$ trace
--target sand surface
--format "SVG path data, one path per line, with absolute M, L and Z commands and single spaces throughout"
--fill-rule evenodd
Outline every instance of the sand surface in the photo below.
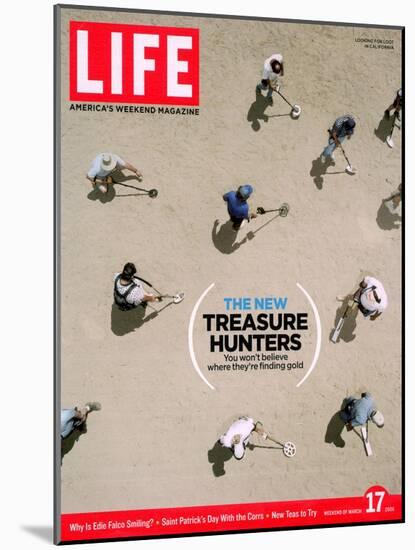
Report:
M 105 12 L 68 10 L 62 11 L 62 146 L 61 169 L 62 199 L 62 407 L 81 405 L 89 400 L 101 401 L 102 410 L 89 416 L 87 429 L 62 460 L 62 512 L 78 512 L 362 495 L 370 485 L 381 484 L 392 493 L 401 493 L 401 229 L 381 204 L 401 182 L 401 131 L 394 132 L 395 149 L 388 148 L 384 141 L 388 128 L 380 120 L 401 84 L 399 31 L 389 30 Z M 68 100 L 68 20 L 79 19 L 196 27 L 200 29 L 201 100 L 199 116 L 72 112 Z M 306 371 L 228 373 L 207 373 L 206 362 L 221 359 L 221 353 L 209 358 L 201 313 L 223 311 L 223 296 L 287 295 L 291 311 L 308 311 L 311 326 L 300 358 L 309 366 L 315 350 L 316 326 L 311 306 L 295 283 L 300 283 L 314 300 L 321 320 L 322 342 L 318 364 L 304 384 L 296 388 Z M 112 308 L 112 276 L 128 261 L 135 262 L 141 275 L 166 292 L 185 291 L 185 300 L 158 313 L 122 313 Z M 279 438 L 296 442 L 297 456 L 287 460 L 279 450 L 252 449 L 240 463 L 213 447 L 219 435 L 242 413 L 260 420 Z M 160 190 L 155 200 L 120 185 L 106 201 L 94 196 L 84 176 L 93 158 L 101 151 L 112 151 L 139 167 L 144 175 L 143 186 Z M 371 390 L 387 421 L 384 430 L 369 427 L 374 456 L 368 459 L 356 434 L 343 432 L 344 447 L 330 443 L 336 430 L 335 416 L 345 396 Z M 375 323 L 358 316 L 355 323 L 348 323 L 338 344 L 328 341 L 341 307 L 335 296 L 351 293 L 365 274 L 372 274 L 383 282 L 389 296 L 389 309 Z M 254 186 L 251 206 L 278 207 L 283 201 L 291 205 L 288 217 L 263 216 L 241 230 L 235 240 L 229 229 L 222 194 L 248 181 Z M 254 94 L 264 58 L 281 51 L 285 57 L 284 95 L 302 107 L 301 117 L 295 121 L 288 116 L 290 108 L 278 97 L 271 108 Z M 344 145 L 358 174 L 347 176 L 340 152 L 325 174 L 317 160 L 327 140 L 327 129 L 338 115 L 352 113 L 358 122 L 354 137 Z M 188 349 L 188 326 L 195 302 L 213 282 L 194 325 L 195 352 L 203 373 L 216 390 L 209 389 L 193 368 Z M 394 39 L 394 50 L 368 49 L 354 39 L 361 37 Z

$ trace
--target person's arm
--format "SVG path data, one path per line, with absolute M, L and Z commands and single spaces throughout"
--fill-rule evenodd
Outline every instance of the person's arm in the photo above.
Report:
M 360 297 L 363 290 L 363 289 L 367 287 L 367 284 L 364 279 L 359 283 L 359 287 L 356 291 L 353 296 L 353 300 L 356 302 L 358 302 L 360 301 Z
M 156 296 L 152 294 L 144 294 L 144 297 L 142 298 L 142 302 L 149 302 L 160 301 L 160 297 Z
M 281 70 L 280 75 L 281 77 L 284 76 L 284 64 L 282 63 L 279 65 L 281 66 Z
M 377 311 L 372 315 L 370 316 L 370 320 L 374 321 L 375 320 L 383 313 L 381 311 Z
M 126 161 L 124 161 L 124 167 L 128 170 L 129 170 L 134 173 L 139 177 L 142 177 L 142 173 L 134 166 L 130 163 Z

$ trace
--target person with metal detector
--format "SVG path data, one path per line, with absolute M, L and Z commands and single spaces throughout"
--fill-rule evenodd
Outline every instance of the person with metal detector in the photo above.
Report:
M 370 317 L 371 321 L 377 318 L 384 312 L 388 305 L 387 295 L 381 282 L 373 277 L 367 275 L 361 282 L 354 296 L 354 301 L 358 303 L 358 306 L 364 317 Z
M 236 459 L 241 460 L 245 454 L 245 449 L 249 443 L 250 437 L 253 432 L 257 433 L 263 440 L 269 440 L 279 445 L 285 456 L 289 458 L 293 457 L 296 453 L 296 448 L 295 444 L 289 441 L 284 443 L 279 442 L 275 437 L 265 431 L 263 424 L 259 421 L 255 422 L 251 417 L 243 416 L 233 422 L 225 434 L 220 437 L 218 441 L 224 447 L 231 449 Z
M 71 409 L 61 409 L 60 426 L 60 433 L 61 439 L 65 439 L 76 429 L 82 428 L 85 424 L 88 416 L 90 412 L 95 411 L 101 410 L 101 405 L 97 402 L 89 402 L 82 408 L 75 407 Z
M 361 398 L 357 399 L 353 397 L 347 397 L 345 400 L 344 405 L 340 413 L 340 418 L 345 424 L 348 432 L 354 430 L 359 434 L 355 429 L 360 428 L 360 435 L 363 442 L 366 453 L 368 457 L 373 455 L 371 444 L 369 440 L 369 421 L 373 422 L 378 428 L 384 428 L 384 418 L 382 413 L 376 408 L 373 397 L 370 393 L 366 392 L 361 394 Z
M 260 422 L 255 423 L 253 419 L 246 416 L 242 416 L 232 423 L 225 434 L 220 437 L 218 441 L 224 447 L 231 449 L 236 459 L 241 460 L 245 454 L 245 449 L 249 442 L 250 436 L 254 431 L 263 436 L 265 432 Z
M 356 124 L 355 119 L 350 115 L 345 115 L 336 119 L 331 129 L 327 130 L 330 134 L 328 144 L 325 148 L 320 158 L 323 165 L 328 159 L 334 161 L 333 153 L 337 147 L 341 147 L 342 142 L 346 139 L 350 139 L 353 135 Z M 349 162 L 347 166 L 351 166 Z
M 233 225 L 232 224 L 233 231 L 238 231 L 243 226 L 245 222 L 257 217 L 257 214 L 253 213 L 249 213 L 249 206 L 247 201 L 253 192 L 253 188 L 249 183 L 241 186 L 235 191 L 231 191 L 223 195 L 223 199 L 227 204 L 228 212 Z
M 402 88 L 400 88 L 397 92 L 394 100 L 392 104 L 385 110 L 384 114 L 386 119 L 389 120 L 391 116 L 391 111 L 394 109 L 393 117 L 400 121 L 400 112 L 402 107 L 402 103 L 403 97 Z
M 120 310 L 125 311 L 134 309 L 141 305 L 145 307 L 148 302 L 160 301 L 160 297 L 145 292 L 140 279 L 135 276 L 137 272 L 135 265 L 130 262 L 124 265 L 122 273 L 117 273 L 114 278 L 114 301 Z
M 117 155 L 110 153 L 101 153 L 95 157 L 87 174 L 86 178 L 91 182 L 94 189 L 98 186 L 98 189 L 104 194 L 108 192 L 108 186 L 112 184 L 113 180 L 111 174 L 117 170 L 126 169 L 136 174 L 136 175 L 140 182 L 142 178 L 141 172 L 130 163 Z
M 270 105 L 273 105 L 272 93 L 275 91 L 279 92 L 280 86 L 277 80 L 284 75 L 284 71 L 283 56 L 280 54 L 274 54 L 267 58 L 264 62 L 262 77 L 261 81 L 256 85 L 256 93 L 262 95 L 262 90 L 267 90 L 267 98 Z
M 381 428 L 384 426 L 384 418 L 381 412 L 376 409 L 374 400 L 371 394 L 367 392 L 361 394 L 361 398 L 357 399 L 353 397 L 347 397 L 344 404 L 344 408 L 340 412 L 340 416 L 349 431 L 356 427 L 364 425 L 370 420 L 378 427 Z

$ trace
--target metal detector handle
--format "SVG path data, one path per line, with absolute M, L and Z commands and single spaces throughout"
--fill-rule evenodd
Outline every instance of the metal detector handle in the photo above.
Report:
M 265 438 L 279 445 L 283 446 L 283 444 L 279 441 L 274 438 L 274 437 L 269 434 L 267 434 L 267 438 Z
M 389 136 L 391 138 L 394 131 L 395 125 L 395 124 L 397 117 L 396 113 L 395 111 L 393 118 L 393 122 L 391 130 Z
M 338 141 L 338 144 L 349 166 L 351 166 L 351 164 L 349 160 L 341 143 L 339 139 Z
M 293 105 L 288 101 L 280 91 L 277 91 L 277 92 L 288 105 L 293 109 L 294 109 Z
M 147 285 L 151 288 L 153 288 L 153 285 L 146 280 L 140 277 L 135 275 L 133 278 L 135 278 L 139 280 Z

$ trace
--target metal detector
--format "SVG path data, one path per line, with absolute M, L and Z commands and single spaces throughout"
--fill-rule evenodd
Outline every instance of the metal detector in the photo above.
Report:
M 133 277 L 144 283 L 155 291 L 159 296 L 159 300 L 162 301 L 163 298 L 168 298 L 172 299 L 173 303 L 176 304 L 180 303 L 184 298 L 184 292 L 180 292 L 173 295 L 163 294 L 152 285 L 151 283 L 144 279 L 136 275 Z
M 297 119 L 300 117 L 302 110 L 300 106 L 296 104 L 292 105 L 283 95 L 279 90 L 276 90 L 277 92 L 282 98 L 291 108 L 291 116 L 293 119 Z
M 286 217 L 288 214 L 290 208 L 288 204 L 287 203 L 283 203 L 279 208 L 266 210 L 262 207 L 258 207 L 257 210 L 257 214 L 263 215 L 264 214 L 272 212 L 279 212 L 281 217 Z
M 393 132 L 395 127 L 396 115 L 394 112 L 393 124 L 392 127 L 390 134 L 386 137 L 386 142 L 389 147 L 392 148 L 394 147 L 394 142 L 392 138 Z
M 342 329 L 346 319 L 350 313 L 354 310 L 358 303 L 353 300 L 349 300 L 346 308 L 342 316 L 339 320 L 336 327 L 334 332 L 330 339 L 333 343 L 337 343 L 338 340 Z
M 360 429 L 361 435 L 364 445 L 367 456 L 372 456 L 373 452 L 371 446 L 368 435 L 368 423 L 366 423 L 366 426 L 361 426 Z
M 294 443 L 290 441 L 288 441 L 284 443 L 282 443 L 275 439 L 271 436 L 267 434 L 264 435 L 266 435 L 265 439 L 268 439 L 273 442 L 280 446 L 283 452 L 284 456 L 288 457 L 286 458 L 291 458 L 295 456 L 296 452 L 296 447 Z
M 356 173 L 356 169 L 354 168 L 353 167 L 350 162 L 340 141 L 338 139 L 337 143 L 339 146 L 347 163 L 345 170 L 349 175 L 353 175 Z
M 121 185 L 122 186 L 127 187 L 141 191 L 142 191 L 147 194 L 151 198 L 156 198 L 158 195 L 158 190 L 154 188 L 149 190 L 147 189 L 141 188 L 121 182 L 113 181 L 113 184 Z M 142 177 L 138 179 L 141 183 Z

